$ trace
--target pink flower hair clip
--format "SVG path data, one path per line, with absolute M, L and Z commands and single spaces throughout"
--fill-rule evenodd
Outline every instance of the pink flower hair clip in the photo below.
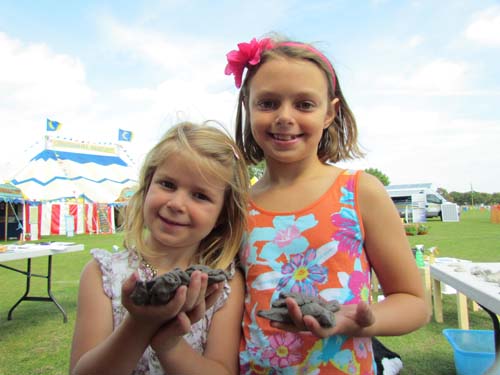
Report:
M 273 46 L 271 39 L 267 38 L 259 40 L 254 38 L 248 43 L 243 42 L 238 44 L 238 50 L 232 50 L 226 55 L 228 63 L 225 68 L 225 74 L 229 75 L 233 74 L 235 79 L 235 84 L 237 88 L 241 87 L 244 69 L 256 65 L 260 62 L 262 52 L 272 48 Z

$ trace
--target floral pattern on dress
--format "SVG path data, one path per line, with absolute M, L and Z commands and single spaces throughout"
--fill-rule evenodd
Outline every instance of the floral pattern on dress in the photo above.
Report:
M 326 300 L 336 299 L 343 304 L 351 304 L 370 300 L 369 277 L 369 266 L 363 246 L 363 236 L 355 192 L 358 173 L 345 171 L 322 198 L 308 209 L 304 209 L 296 214 L 277 214 L 262 210 L 253 204 L 250 209 L 249 231 L 240 253 L 241 262 L 246 276 L 247 289 L 243 324 L 244 338 L 241 343 L 240 360 L 240 374 L 357 374 L 375 372 L 370 338 L 358 338 L 338 335 L 322 339 L 302 333 L 292 333 L 270 327 L 268 321 L 258 316 L 255 311 L 269 308 L 281 291 L 292 291 L 314 296 L 318 295 Z
M 271 366 L 275 367 L 284 368 L 296 365 L 300 362 L 302 355 L 299 349 L 302 345 L 302 341 L 298 335 L 288 332 L 273 334 L 269 339 L 270 346 L 263 351 L 262 358 L 269 360 Z
M 320 265 L 316 264 L 316 253 L 314 249 L 309 249 L 303 254 L 294 254 L 290 256 L 290 262 L 285 264 L 282 266 L 281 273 L 284 277 L 279 280 L 277 287 L 277 291 L 286 290 L 293 292 L 301 293 L 313 296 L 315 296 L 319 293 L 314 283 L 325 283 L 327 276 L 327 272 L 326 268 Z
M 353 209 L 342 207 L 340 211 L 331 215 L 332 224 L 338 228 L 332 237 L 332 239 L 339 241 L 339 250 L 348 252 L 353 257 L 358 256 L 362 250 L 361 233 L 360 227 L 356 213 Z
M 102 273 L 102 282 L 104 293 L 111 299 L 113 316 L 114 330 L 120 325 L 126 315 L 126 310 L 121 303 L 121 288 L 123 283 L 133 272 L 137 271 L 142 280 L 148 281 L 153 277 L 140 261 L 139 257 L 134 250 L 126 250 L 112 253 L 103 249 L 92 249 L 90 252 L 99 265 Z M 229 284 L 225 282 L 223 291 L 221 295 L 214 305 L 205 313 L 205 317 L 191 326 L 191 331 L 183 337 L 193 349 L 202 354 L 206 344 L 209 329 L 214 313 L 223 306 L 227 299 L 230 292 Z M 156 354 L 149 345 L 138 363 L 132 375 L 159 375 L 164 374 Z M 235 266 L 233 262 L 228 270 L 231 279 L 234 275 L 235 271 Z

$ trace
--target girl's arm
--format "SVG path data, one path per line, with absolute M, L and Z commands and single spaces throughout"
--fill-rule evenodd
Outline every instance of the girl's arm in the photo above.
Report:
M 116 330 L 113 330 L 113 318 L 111 302 L 110 298 L 104 294 L 102 282 L 102 274 L 98 264 L 95 260 L 91 260 L 84 269 L 81 276 L 76 320 L 71 353 L 70 370 L 72 374 L 125 374 L 133 371 L 155 332 L 166 320 L 171 319 L 177 315 L 186 300 L 186 287 L 179 288 L 173 300 L 168 304 L 159 308 L 143 307 L 145 313 L 143 318 L 128 314 Z M 121 293 L 130 293 L 136 280 L 132 276 L 125 283 Z
M 216 375 L 223 374 L 239 374 L 238 363 L 239 346 L 241 333 L 241 324 L 243 311 L 244 293 L 243 275 L 237 270 L 233 278 L 229 283 L 231 290 L 225 304 L 214 314 L 208 335 L 207 343 L 204 354 L 201 355 L 191 348 L 187 342 L 182 339 L 171 349 L 162 351 L 158 350 L 156 352 L 166 373 L 199 374 L 212 374 Z
M 343 334 L 351 336 L 384 336 L 405 334 L 417 329 L 426 324 L 430 318 L 430 312 L 425 302 L 423 284 L 400 219 L 396 208 L 383 186 L 377 178 L 365 173 L 361 173 L 358 188 L 358 198 L 365 235 L 365 248 L 369 260 L 376 273 L 386 298 L 381 302 L 370 305 L 364 302 L 354 305 L 342 305 L 340 311 L 336 313 L 336 325 L 332 328 L 322 328 L 313 316 L 303 316 L 297 303 L 289 297 L 286 302 L 294 324 L 270 323 L 274 327 L 295 332 L 308 330 L 318 337 L 327 337 L 332 335 Z
M 398 335 L 408 333 L 417 329 L 426 324 L 430 318 L 430 312 L 425 301 L 423 283 L 397 210 L 384 187 L 377 178 L 369 174 L 362 173 L 359 180 L 359 201 L 365 234 L 365 248 L 370 262 L 378 278 L 385 296 L 383 301 L 371 305 L 375 323 L 361 330 L 362 336 L 387 335 Z

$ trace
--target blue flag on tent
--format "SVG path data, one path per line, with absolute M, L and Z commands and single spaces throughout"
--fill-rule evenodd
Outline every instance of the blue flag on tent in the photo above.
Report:
M 118 138 L 119 141 L 125 141 L 130 142 L 132 139 L 132 132 L 127 130 L 119 129 Z
M 59 130 L 62 125 L 60 122 L 49 120 L 51 119 L 47 119 L 46 122 L 46 131 L 55 131 Z

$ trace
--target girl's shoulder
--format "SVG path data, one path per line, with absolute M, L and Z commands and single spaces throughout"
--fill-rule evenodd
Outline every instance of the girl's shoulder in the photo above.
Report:
M 380 209 L 387 208 L 392 208 L 393 203 L 381 181 L 376 177 L 368 173 L 362 171 L 359 173 L 358 184 L 358 198 L 361 211 L 363 216 L 372 214 L 376 216 Z
M 360 170 L 361 171 L 357 171 L 358 177 L 358 189 L 360 197 L 364 197 L 367 199 L 371 199 L 383 196 L 387 196 L 386 190 L 384 186 L 378 178 L 364 171 Z
M 97 262 L 104 274 L 111 274 L 115 270 L 120 269 L 135 268 L 139 262 L 137 254 L 134 250 L 124 249 L 117 251 L 110 251 L 105 249 L 97 248 L 89 250 L 94 260 Z
M 131 256 L 131 252 L 127 249 L 123 249 L 119 251 L 110 251 L 106 249 L 98 248 L 94 248 L 89 251 L 95 260 L 96 259 L 99 263 L 106 262 L 120 261 L 121 260 L 127 259 Z

